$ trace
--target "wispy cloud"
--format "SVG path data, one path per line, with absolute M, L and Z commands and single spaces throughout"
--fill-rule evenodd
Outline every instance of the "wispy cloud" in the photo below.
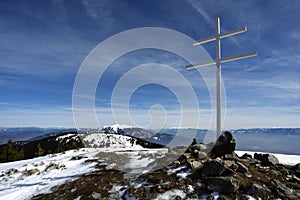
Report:
M 112 7 L 113 1 L 109 0 L 82 0 L 82 3 L 86 11 L 87 15 L 88 15 L 92 18 L 98 21 L 98 23 L 101 23 L 106 30 L 109 30 L 111 28 L 114 21 L 113 16 L 113 12 Z
M 51 106 L 49 105 L 41 107 L 42 106 L 27 107 L 21 106 L 1 105 L 0 127 L 6 127 L 27 126 L 50 127 L 59 127 L 57 126 L 66 127 L 75 127 L 74 125 L 72 112 L 65 109 L 65 107 L 59 106 Z M 6 108 L 2 107 L 5 106 Z M 6 107 L 9 106 L 9 108 Z
M 204 8 L 203 5 L 202 7 L 203 2 L 196 0 L 188 0 L 189 4 L 193 6 L 202 17 L 204 17 L 204 18 L 210 26 L 215 27 L 215 21 L 208 13 Z
M 0 102 L 0 105 L 3 106 L 17 106 L 18 104 L 7 102 Z

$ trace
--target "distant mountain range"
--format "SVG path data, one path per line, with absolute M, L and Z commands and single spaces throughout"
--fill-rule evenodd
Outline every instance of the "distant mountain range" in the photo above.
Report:
M 56 135 L 64 132 L 71 131 L 76 131 L 76 129 L 72 128 L 50 128 L 30 127 L 20 127 L 6 128 L 0 127 L 0 144 L 4 144 L 5 143 L 10 139 L 14 141 L 25 141 L 30 140 L 41 139 L 46 136 Z
M 193 132 L 196 133 L 196 138 L 198 142 L 202 142 L 207 132 L 205 129 L 187 129 L 173 128 L 158 130 L 146 130 L 144 129 L 126 125 L 122 125 L 116 124 L 117 125 L 107 126 L 96 129 L 86 129 L 77 131 L 76 129 L 54 128 L 24 127 L 26 128 L 0 128 L 0 144 L 5 144 L 10 139 L 14 141 L 28 141 L 39 140 L 44 138 L 61 134 L 67 132 L 76 131 L 80 133 L 90 133 L 99 132 L 123 135 L 141 139 L 150 142 L 162 145 L 167 145 L 176 135 L 179 130 L 188 134 Z M 242 150 L 257 151 L 264 151 L 277 153 L 300 154 L 300 148 L 299 144 L 300 138 L 300 128 L 254 128 L 252 129 L 244 129 L 230 130 L 233 134 L 238 142 L 238 149 Z

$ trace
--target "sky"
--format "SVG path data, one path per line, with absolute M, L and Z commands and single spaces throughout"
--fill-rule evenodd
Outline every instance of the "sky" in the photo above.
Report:
M 143 1 L 127 0 L 44 0 L 0 0 L 0 127 L 36 126 L 43 127 L 76 127 L 79 122 L 74 120 L 73 113 L 81 109 L 75 106 L 77 100 L 90 99 L 95 107 L 86 108 L 85 112 L 94 112 L 99 126 L 117 123 L 151 128 L 170 127 L 183 127 L 206 128 L 214 125 L 215 94 L 212 92 L 215 80 L 215 66 L 211 65 L 199 70 L 195 69 L 186 70 L 185 66 L 192 63 L 175 52 L 180 51 L 187 56 L 196 54 L 199 50 L 199 63 L 215 58 L 215 43 L 211 42 L 194 48 L 190 42 L 204 38 L 215 35 L 215 21 L 218 16 L 221 20 L 221 33 L 247 26 L 247 32 L 221 40 L 222 57 L 257 51 L 259 56 L 222 64 L 222 77 L 224 88 L 222 99 L 223 123 L 225 129 L 265 127 L 300 127 L 300 5 L 300 1 L 260 0 L 163 0 Z M 97 69 L 91 70 L 89 75 L 98 79 L 86 78 L 83 90 L 88 91 L 95 87 L 94 93 L 84 96 L 85 92 L 76 93 L 76 82 L 79 78 L 85 62 L 88 63 L 91 53 L 102 52 L 96 48 L 102 48 L 104 53 L 99 53 L 94 57 Z M 197 124 L 190 123 L 197 112 L 200 116 Z M 135 45 L 145 45 L 145 48 L 133 49 Z M 93 121 L 88 114 L 84 121 Z M 152 48 L 152 43 L 156 43 L 160 48 Z M 125 51 L 115 57 L 120 49 Z M 111 61 L 108 66 L 104 66 L 105 61 Z M 196 97 L 196 104 L 189 101 Z M 157 35 L 151 30 L 160 30 Z M 104 70 L 99 78 L 99 70 Z M 123 39 L 117 43 L 118 36 Z M 146 29 L 145 35 L 140 33 Z

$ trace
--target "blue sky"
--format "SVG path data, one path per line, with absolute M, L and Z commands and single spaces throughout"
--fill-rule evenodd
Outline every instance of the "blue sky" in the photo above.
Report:
M 1 0 L 0 8 L 0 127 L 29 126 L 54 127 L 58 126 L 74 127 L 72 101 L 73 86 L 78 71 L 85 58 L 97 45 L 116 34 L 127 30 L 144 27 L 158 27 L 171 29 L 182 33 L 196 40 L 210 36 L 215 33 L 214 22 L 217 16 L 221 18 L 221 31 L 224 32 L 247 26 L 248 32 L 222 40 L 222 53 L 224 57 L 258 50 L 258 57 L 222 64 L 222 76 L 226 93 L 226 117 L 224 121 L 224 129 L 260 127 L 300 127 L 300 15 L 300 2 L 291 0 L 283 1 L 277 0 L 267 1 L 225 0 L 221 1 L 213 0 L 208 1 L 180 0 L 127 1 L 123 0 L 49 0 L 45 1 L 31 0 Z M 100 126 L 116 123 L 111 114 L 111 96 L 116 83 L 126 72 L 135 66 L 147 63 L 157 63 L 171 66 L 188 79 L 199 99 L 200 113 L 203 117 L 203 124 L 209 124 L 212 107 L 210 97 L 204 82 L 195 70 L 184 70 L 187 61 L 169 52 L 151 49 L 145 49 L 137 51 L 129 52 L 114 61 L 101 78 L 95 97 L 96 110 Z M 130 112 L 135 125 L 145 126 L 149 117 L 149 109 L 157 120 L 163 115 L 169 117 L 164 126 L 178 126 L 180 104 L 173 92 L 167 87 L 152 83 L 138 88 L 130 98 Z M 214 42 L 202 45 L 213 59 L 215 56 Z M 167 77 L 170 83 L 177 84 L 168 74 L 161 73 L 160 76 Z M 118 123 L 128 123 L 125 115 L 119 118 Z M 131 81 L 135 81 L 133 76 Z

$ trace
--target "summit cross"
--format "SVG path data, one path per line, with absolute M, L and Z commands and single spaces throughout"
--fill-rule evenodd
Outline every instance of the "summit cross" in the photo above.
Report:
M 194 42 L 193 45 L 198 45 L 213 41 L 216 41 L 216 57 L 214 61 L 207 62 L 203 63 L 191 64 L 186 66 L 186 69 L 190 69 L 193 68 L 206 66 L 214 64 L 216 65 L 216 98 L 216 132 L 217 138 L 220 136 L 221 132 L 221 81 L 220 83 L 221 75 L 221 63 L 237 60 L 255 56 L 257 55 L 257 52 L 253 52 L 239 55 L 222 58 L 221 57 L 221 39 L 228 37 L 248 31 L 246 27 L 245 27 L 231 31 L 221 34 L 220 25 L 220 20 L 219 16 L 216 20 L 216 35 L 200 40 Z

